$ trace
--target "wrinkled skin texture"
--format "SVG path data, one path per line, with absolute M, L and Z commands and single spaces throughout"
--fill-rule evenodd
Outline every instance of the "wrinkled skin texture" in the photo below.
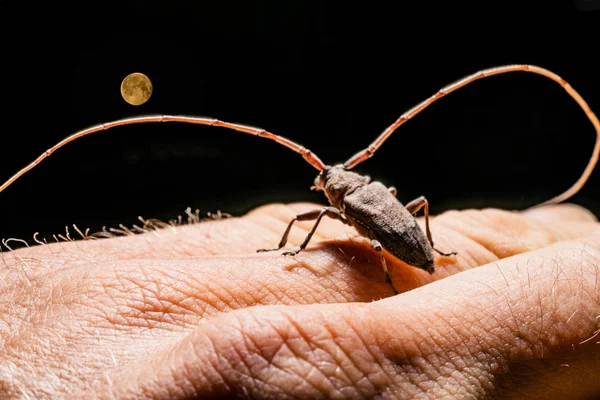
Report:
M 309 399 L 518 398 L 586 399 L 600 393 L 600 288 L 600 225 L 588 211 L 569 205 L 547 207 L 525 214 L 491 209 L 447 212 L 431 219 L 431 229 L 437 246 L 444 251 L 458 251 L 458 257 L 437 257 L 434 276 L 386 256 L 394 282 L 402 294 L 393 297 L 370 243 L 340 221 L 324 220 L 307 249 L 294 257 L 284 257 L 278 252 L 256 254 L 256 249 L 274 246 L 293 215 L 320 206 L 311 204 L 275 205 L 264 206 L 245 216 L 185 226 L 137 236 L 38 246 L 3 253 L 0 274 L 0 398 L 200 399 L 235 398 Z M 297 247 L 312 224 L 304 221 L 293 228 L 287 248 Z

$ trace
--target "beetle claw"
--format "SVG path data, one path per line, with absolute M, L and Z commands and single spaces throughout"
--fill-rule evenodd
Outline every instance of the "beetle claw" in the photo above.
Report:
M 297 255 L 299 252 L 299 250 L 288 250 L 290 251 L 285 251 L 282 253 L 284 256 L 288 256 L 288 255 L 292 256 L 292 257 Z

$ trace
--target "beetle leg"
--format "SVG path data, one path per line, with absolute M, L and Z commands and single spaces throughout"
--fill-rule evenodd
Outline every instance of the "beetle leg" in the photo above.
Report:
M 265 252 L 276 251 L 284 247 L 287 242 L 289 234 L 291 230 L 293 224 L 297 221 L 305 221 L 314 220 L 318 218 L 321 214 L 323 210 L 314 210 L 301 214 L 296 215 L 296 217 L 290 221 L 279 243 L 278 247 L 269 249 L 260 249 L 256 252 Z
M 427 238 L 431 245 L 434 250 L 442 256 L 446 256 L 457 255 L 457 252 L 452 252 L 446 253 L 439 250 L 435 248 L 429 226 L 429 205 L 427 200 L 424 196 L 420 196 L 420 197 L 410 202 L 405 206 L 406 210 L 413 215 L 417 213 L 421 208 L 424 208 L 425 224 Z
M 391 279 L 383 253 L 383 249 L 382 246 L 379 241 L 378 241 L 374 239 L 372 240 L 371 241 L 371 245 L 374 250 L 379 253 L 381 261 L 382 266 L 385 274 L 386 280 L 386 281 L 391 287 L 395 295 L 399 293 L 395 287 L 394 286 Z
M 297 221 L 304 221 L 317 220 L 313 226 L 304 240 L 298 248 L 290 251 L 286 251 L 282 254 L 295 256 L 296 255 L 307 246 L 323 216 L 327 215 L 328 217 L 339 220 L 346 224 L 350 224 L 341 213 L 339 210 L 333 207 L 326 207 L 320 210 L 313 210 L 302 214 L 298 214 L 295 218 L 290 221 L 278 246 L 278 247 L 270 249 L 260 249 L 256 252 L 261 252 L 276 251 L 282 248 L 287 242 L 292 225 Z
M 397 189 L 394 187 L 389 187 L 388 189 L 391 194 L 395 197 L 396 197 L 397 193 Z

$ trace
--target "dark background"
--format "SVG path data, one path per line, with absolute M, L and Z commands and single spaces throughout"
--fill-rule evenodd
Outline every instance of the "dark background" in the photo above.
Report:
M 5 0 L 0 1 L 1 67 L 0 182 L 5 180 L 63 137 L 88 126 L 130 116 L 152 114 L 182 114 L 212 117 L 259 127 L 287 137 L 315 151 L 327 164 L 342 162 L 369 143 L 399 115 L 453 81 L 483 68 L 512 63 L 529 63 L 545 67 L 565 78 L 600 114 L 600 62 L 598 58 L 600 28 L 600 1 L 519 3 L 501 2 L 462 3 L 461 7 L 424 2 L 393 6 L 309 1 L 287 2 L 120 1 L 118 5 L 90 1 L 83 5 L 43 5 Z M 309 191 L 317 171 L 294 153 L 270 141 L 223 129 L 171 123 L 114 128 L 69 144 L 0 194 L 0 238 L 30 238 L 36 230 L 49 239 L 73 224 L 94 230 L 138 223 L 137 216 L 169 220 L 183 214 L 187 206 L 205 213 L 220 210 L 238 215 L 267 202 L 326 201 L 322 194 Z M 373 157 L 355 169 L 396 188 L 402 203 L 425 194 L 434 215 L 453 208 L 490 207 L 522 209 L 553 197 L 570 187 L 584 169 L 593 148 L 595 132 L 579 106 L 555 82 L 537 75 L 521 72 L 481 80 L 441 100 L 400 128 Z M 155 85 L 151 101 L 137 108 L 120 98 L 121 79 L 132 72 L 146 73 Z M 600 216 L 600 168 L 572 202 L 587 206 Z

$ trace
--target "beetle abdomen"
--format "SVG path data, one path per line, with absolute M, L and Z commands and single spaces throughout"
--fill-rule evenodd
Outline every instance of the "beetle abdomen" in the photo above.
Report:
M 433 270 L 433 250 L 430 245 L 425 234 L 414 218 L 384 185 L 379 182 L 373 182 L 355 190 L 344 197 L 344 214 L 361 235 L 378 240 L 385 250 L 406 263 L 427 270 Z

